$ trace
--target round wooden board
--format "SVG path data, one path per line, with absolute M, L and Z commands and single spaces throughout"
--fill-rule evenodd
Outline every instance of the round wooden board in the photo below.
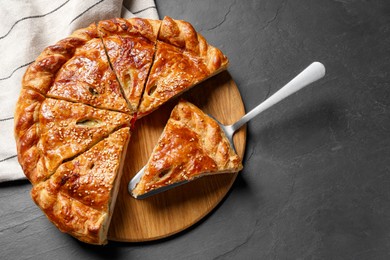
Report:
M 236 178 L 237 174 L 227 174 L 217 175 L 200 178 L 192 182 L 148 198 L 143 200 L 137 200 L 130 196 L 127 190 L 128 182 L 146 163 L 169 117 L 171 110 L 177 103 L 177 99 L 162 107 L 158 110 L 136 122 L 135 130 L 132 134 L 127 153 L 121 185 L 108 235 L 109 240 L 131 242 L 138 242 L 154 240 L 166 237 L 182 231 L 194 224 L 208 214 L 223 198 L 228 192 Z M 213 77 L 192 89 L 182 96 L 183 98 L 191 102 L 224 124 L 229 124 L 233 123 L 245 114 L 244 106 L 238 88 L 227 71 Z M 244 155 L 246 138 L 246 130 L 244 126 L 235 135 L 234 140 L 237 153 L 242 159 Z

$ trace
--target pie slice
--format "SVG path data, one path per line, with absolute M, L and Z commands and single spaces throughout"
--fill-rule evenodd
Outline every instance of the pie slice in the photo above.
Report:
M 102 21 L 98 23 L 98 31 L 102 39 L 111 64 L 121 85 L 130 108 L 131 112 L 136 112 L 152 62 L 153 58 L 158 31 L 160 27 L 161 21 L 137 18 L 126 19 L 116 18 L 115 19 Z
M 110 67 L 104 48 L 102 41 L 98 37 L 90 40 L 76 50 L 72 58 L 67 61 L 58 72 L 52 85 L 46 96 L 87 104 L 99 108 L 114 110 L 124 112 L 130 112 L 126 101 L 122 95 L 120 86 L 113 71 Z
M 107 233 L 114 207 L 119 187 L 125 154 L 130 136 L 130 129 L 126 127 L 119 130 L 113 133 L 107 138 L 101 141 L 87 151 L 70 161 L 63 163 L 49 179 L 34 186 L 31 192 L 32 197 L 36 204 L 42 209 L 49 219 L 52 222 L 62 231 L 68 233 L 82 241 L 93 244 L 105 244 L 107 241 Z
M 39 152 L 39 158 L 37 161 L 38 169 L 26 175 L 30 180 L 34 184 L 47 178 L 52 174 L 63 161 L 71 158 L 85 151 L 98 142 L 106 137 L 111 133 L 116 130 L 123 127 L 130 126 L 132 117 L 128 114 L 106 110 L 99 109 L 79 103 L 74 103 L 62 100 L 51 99 L 49 98 L 42 103 L 40 110 L 39 124 L 40 132 L 39 141 L 36 145 Z
M 136 197 L 152 190 L 183 181 L 189 181 L 202 176 L 225 173 L 239 172 L 242 168 L 241 160 L 232 147 L 218 123 L 194 105 L 185 101 L 180 101 L 178 105 L 174 108 L 161 136 L 151 155 L 149 160 L 146 166 L 144 174 L 135 188 L 132 193 Z
M 154 61 L 148 78 L 138 112 L 138 117 L 145 116 L 153 111 L 170 99 L 189 89 L 199 83 L 227 68 L 228 64 L 228 60 L 220 50 L 208 44 L 204 38 L 198 33 L 195 30 L 190 23 L 178 20 L 174 20 L 169 17 L 165 17 L 161 24 L 160 31 L 158 37 L 157 48 Z
M 46 48 L 27 69 L 22 80 L 22 87 L 32 89 L 43 95 L 46 95 L 53 83 L 57 73 L 68 60 L 72 58 L 77 49 L 81 47 L 90 40 L 98 37 L 95 23 L 89 26 L 89 27 L 77 30 L 68 37 L 57 42 L 57 43 Z

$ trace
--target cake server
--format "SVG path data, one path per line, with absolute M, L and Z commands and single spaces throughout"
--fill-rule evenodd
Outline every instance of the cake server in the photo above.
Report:
M 217 121 L 220 126 L 224 131 L 232 146 L 234 149 L 234 144 L 233 139 L 234 133 L 250 120 L 269 108 L 291 95 L 312 83 L 322 78 L 325 74 L 325 68 L 323 64 L 319 62 L 314 62 L 279 90 L 245 115 L 232 125 L 224 125 Z M 152 190 L 140 196 L 134 197 L 138 199 L 143 199 L 148 197 L 168 190 L 193 180 L 189 180 L 176 183 Z M 133 196 L 132 192 L 140 180 L 143 175 L 145 170 L 145 165 L 131 180 L 128 185 L 128 191 Z

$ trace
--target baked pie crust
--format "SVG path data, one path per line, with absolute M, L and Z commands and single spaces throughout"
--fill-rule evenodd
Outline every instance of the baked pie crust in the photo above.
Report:
M 31 194 L 35 202 L 58 228 L 84 242 L 96 244 L 103 244 L 107 242 L 107 233 L 110 220 L 115 203 L 131 129 L 136 119 L 152 112 L 169 100 L 204 80 L 227 68 L 228 61 L 221 51 L 210 45 L 206 41 L 189 23 L 166 17 L 161 21 L 137 18 L 125 19 L 117 18 L 100 22 L 76 31 L 66 38 L 46 48 L 27 69 L 22 80 L 22 88 L 15 112 L 15 136 L 19 161 L 25 174 L 33 185 Z M 222 169 L 236 171 L 240 169 L 237 158 L 225 158 L 228 147 L 222 145 L 213 157 L 208 150 L 199 150 L 205 161 L 211 161 L 203 166 L 197 161 L 196 167 L 216 172 Z M 213 142 L 219 143 L 217 135 L 211 135 Z M 224 166 L 220 165 L 223 158 L 228 160 Z M 214 128 L 206 124 L 197 127 Z M 192 107 L 181 103 L 180 107 Z M 197 125 L 195 117 L 191 122 Z M 182 136 L 180 140 L 185 141 L 186 136 Z
M 31 192 L 32 198 L 48 217 L 59 229 L 72 235 L 82 241 L 94 244 L 103 244 L 107 242 L 107 233 L 115 202 L 119 188 L 125 154 L 130 136 L 130 129 L 126 127 L 120 129 L 101 141 L 90 149 L 72 160 L 63 163 L 49 179 L 34 186 Z
M 224 132 L 217 122 L 207 115 L 194 105 L 186 101 L 180 101 L 173 110 L 169 119 L 155 147 L 145 168 L 144 174 L 135 188 L 132 193 L 136 197 L 156 189 L 184 181 L 189 181 L 204 176 L 225 173 L 232 173 L 240 171 L 242 168 L 241 160 L 232 147 Z
M 161 24 L 160 32 L 159 32 L 155 57 L 138 111 L 138 118 L 150 113 L 169 100 L 189 89 L 210 77 L 226 69 L 228 65 L 228 60 L 220 50 L 208 44 L 204 38 L 198 33 L 195 30 L 190 23 L 184 21 L 174 20 L 169 17 L 165 17 Z

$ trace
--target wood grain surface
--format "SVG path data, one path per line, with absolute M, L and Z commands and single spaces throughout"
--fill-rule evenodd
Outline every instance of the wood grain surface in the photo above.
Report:
M 171 110 L 177 103 L 179 99 L 175 99 L 151 114 L 137 121 L 129 145 L 122 180 L 114 213 L 108 234 L 109 240 L 135 242 L 148 241 L 166 237 L 184 230 L 197 222 L 213 210 L 228 192 L 236 178 L 237 174 L 227 174 L 203 177 L 192 182 L 143 200 L 137 200 L 130 196 L 127 190 L 128 182 L 146 163 L 169 117 Z M 198 106 L 205 112 L 211 115 L 224 124 L 229 124 L 233 123 L 246 113 L 238 88 L 228 72 L 223 72 L 206 81 L 185 93 L 182 97 Z M 237 152 L 242 159 L 244 155 L 246 138 L 246 130 L 244 126 L 235 135 L 234 141 Z

